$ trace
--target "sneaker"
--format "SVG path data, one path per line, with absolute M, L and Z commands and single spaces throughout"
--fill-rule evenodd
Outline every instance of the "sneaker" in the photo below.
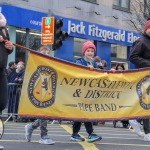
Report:
M 0 145 L 0 150 L 3 150 L 4 148 L 4 147 Z
M 56 142 L 49 138 L 45 139 L 43 139 L 41 138 L 39 141 L 40 145 L 41 144 L 51 145 L 55 143 Z
M 144 139 L 144 141 L 150 141 L 150 132 L 149 134 L 145 134 Z
M 72 135 L 70 139 L 71 141 L 75 141 L 80 142 L 81 141 L 85 141 L 84 137 L 83 139 L 79 134 L 75 135 Z
M 93 142 L 99 140 L 103 139 L 102 138 L 102 137 L 97 135 L 93 133 L 90 135 L 89 134 L 87 141 L 89 142 Z
M 31 128 L 32 124 L 27 124 L 25 127 L 26 134 L 25 135 L 27 141 L 30 142 L 31 141 L 31 137 L 32 135 L 33 129 Z
M 123 125 L 121 121 L 117 121 L 116 123 L 116 127 L 121 127 L 119 128 L 123 127 Z
M 129 120 L 129 122 L 131 126 L 138 136 L 142 136 L 141 126 L 140 122 L 139 124 L 136 120 Z

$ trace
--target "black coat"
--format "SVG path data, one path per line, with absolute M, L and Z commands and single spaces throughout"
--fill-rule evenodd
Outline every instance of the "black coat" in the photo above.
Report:
M 132 46 L 132 50 L 130 56 L 130 60 L 136 67 L 137 68 L 141 68 L 150 67 L 150 36 L 149 36 L 145 34 L 143 34 L 138 40 L 134 42 Z
M 4 42 L 0 42 L 0 68 L 6 68 L 7 65 L 8 55 L 11 53 L 13 52 L 5 48 L 4 44 L 5 46 L 5 43 Z M 2 39 L 9 40 L 9 35 L 7 30 L 6 27 L 0 27 L 0 35 L 4 38 Z

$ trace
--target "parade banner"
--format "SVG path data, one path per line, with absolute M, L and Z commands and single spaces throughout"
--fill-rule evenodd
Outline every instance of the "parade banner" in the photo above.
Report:
M 142 69 L 138 70 L 118 71 L 114 72 L 103 70 L 99 70 L 97 69 L 91 70 L 87 67 L 79 65 L 56 58 L 51 57 L 32 51 L 31 51 L 29 55 L 28 62 L 26 68 L 24 80 L 20 99 L 18 115 L 26 117 L 49 118 L 54 119 L 77 120 L 85 121 L 112 120 L 142 118 L 146 118 L 150 117 L 150 68 Z

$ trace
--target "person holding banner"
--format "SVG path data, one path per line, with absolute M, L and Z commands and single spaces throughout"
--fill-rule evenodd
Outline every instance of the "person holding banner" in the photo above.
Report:
M 118 127 L 122 127 L 127 128 L 129 124 L 129 121 L 127 120 L 123 120 L 121 121 L 113 121 L 114 128 Z M 120 63 L 121 64 L 116 64 L 116 66 L 115 70 L 121 71 L 125 70 L 125 66 L 124 65 Z
M 145 25 L 144 28 L 144 32 L 142 36 L 137 40 L 133 43 L 132 48 L 132 50 L 130 56 L 130 60 L 136 67 L 137 68 L 141 68 L 150 67 L 150 20 L 148 20 Z M 143 119 L 144 132 L 145 132 L 144 140 L 146 141 L 150 141 L 150 119 Z M 131 125 L 135 131 L 137 131 L 135 127 L 138 127 L 133 125 L 138 125 L 137 124 L 137 121 L 136 124 L 133 122 L 132 121 Z M 148 93 L 147 93 L 149 97 L 149 92 L 150 91 L 147 91 Z
M 0 92 L 1 90 L 0 99 L 0 112 L 6 107 L 8 98 L 7 97 L 8 95 L 7 90 L 8 92 L 7 83 L 7 76 L 6 69 L 8 57 L 9 54 L 12 53 L 13 49 L 13 44 L 9 41 L 7 40 L 9 40 L 9 36 L 6 26 L 6 19 L 2 13 L 0 13 L 0 76 L 1 74 L 0 81 Z M 0 149 L 4 149 L 4 147 L 2 146 L 0 146 Z M 6 42 L 3 42 L 3 40 L 6 40 Z
M 25 128 L 26 133 L 25 136 L 28 142 L 30 142 L 33 131 L 34 130 L 40 126 L 41 134 L 41 138 L 39 142 L 40 144 L 44 144 L 51 145 L 55 143 L 55 141 L 54 141 L 48 137 L 48 135 L 47 124 L 48 120 L 42 119 L 38 119 L 33 122 L 26 125 Z M 46 46 L 43 45 L 39 47 L 38 50 L 39 52 L 45 55 L 49 55 L 50 49 Z
M 94 44 L 90 41 L 88 41 L 84 43 L 82 47 L 82 51 L 83 57 L 76 60 L 76 63 L 80 65 L 86 66 L 90 68 L 90 70 L 93 70 L 93 68 L 98 68 L 97 64 L 93 60 L 93 58 L 96 52 L 96 48 Z M 88 142 L 93 142 L 97 140 L 101 140 L 103 138 L 100 136 L 96 135 L 93 131 L 93 127 L 92 122 L 84 122 L 85 127 L 88 134 L 89 134 L 88 138 Z M 77 122 L 77 121 L 73 123 L 73 132 L 70 140 L 75 141 L 85 141 L 85 139 L 81 137 L 78 133 L 81 127 L 81 122 Z
M 5 107 L 7 103 L 7 78 L 6 69 L 8 57 L 9 54 L 12 53 L 13 49 L 13 45 L 10 41 L 6 41 L 4 44 L 3 40 L 6 39 L 4 40 L 9 40 L 9 35 L 7 30 L 5 26 L 6 26 L 6 20 L 2 13 L 0 13 L 0 76 L 1 74 L 0 83 L 0 89 L 1 93 L 0 98 L 0 111 L 2 111 Z

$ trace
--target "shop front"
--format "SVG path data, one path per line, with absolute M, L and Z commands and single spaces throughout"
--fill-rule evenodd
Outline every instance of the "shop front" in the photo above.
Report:
M 82 56 L 81 51 L 82 44 L 87 40 L 93 41 L 97 49 L 96 55 L 100 56 L 101 59 L 107 61 L 108 68 L 117 63 L 121 63 L 125 64 L 126 69 L 130 69 L 135 68 L 129 62 L 129 57 L 132 44 L 140 35 L 137 33 L 110 27 L 88 22 L 77 20 L 70 18 L 60 17 L 64 19 L 63 20 L 64 25 L 63 25 L 62 29 L 68 32 L 69 36 L 65 42 L 64 40 L 62 47 L 54 52 L 54 56 L 69 61 L 74 62 L 75 59 Z M 4 14 L 7 19 L 7 23 L 10 35 L 10 40 L 15 43 L 25 46 L 35 50 L 37 49 L 41 42 L 41 21 L 42 17 L 47 17 L 48 14 L 21 8 L 7 5 L 0 5 L 2 13 Z M 23 50 L 16 48 L 16 49 L 9 59 L 12 60 L 16 59 L 20 59 L 26 60 L 28 54 Z M 54 17 L 60 18 L 58 15 Z
M 42 17 L 46 17 L 48 15 L 45 13 L 43 13 L 26 9 L 21 8 L 13 6 L 7 5 L 0 5 L 1 12 L 3 13 L 7 20 L 7 23 L 10 36 L 10 41 L 17 44 L 28 47 L 32 49 L 36 50 L 41 43 L 41 19 Z M 21 61 L 26 61 L 27 59 L 28 52 L 20 48 L 16 47 L 14 47 L 14 51 L 13 52 L 9 57 L 9 58 L 8 62 L 16 60 L 16 61 L 23 60 Z
M 68 33 L 71 39 L 68 40 L 71 42 L 65 43 L 66 45 L 72 49 L 66 49 L 64 54 L 68 53 L 68 56 L 70 53 L 70 57 L 73 61 L 77 58 L 82 56 L 81 51 L 82 45 L 86 40 L 90 40 L 94 42 L 97 49 L 97 51 L 96 55 L 100 56 L 101 60 L 106 60 L 108 64 L 108 68 L 112 68 L 110 67 L 117 63 L 122 63 L 124 64 L 126 69 L 133 68 L 132 64 L 130 64 L 129 59 L 130 52 L 132 44 L 132 43 L 140 37 L 141 36 L 137 33 L 132 32 L 115 28 L 104 26 L 101 25 L 88 22 L 85 22 L 68 18 L 64 18 L 65 26 L 63 26 L 67 28 L 64 28 Z M 60 58 L 64 58 L 66 56 L 61 56 L 61 51 L 63 51 L 64 50 L 59 50 L 56 52 L 58 57 L 58 54 Z

